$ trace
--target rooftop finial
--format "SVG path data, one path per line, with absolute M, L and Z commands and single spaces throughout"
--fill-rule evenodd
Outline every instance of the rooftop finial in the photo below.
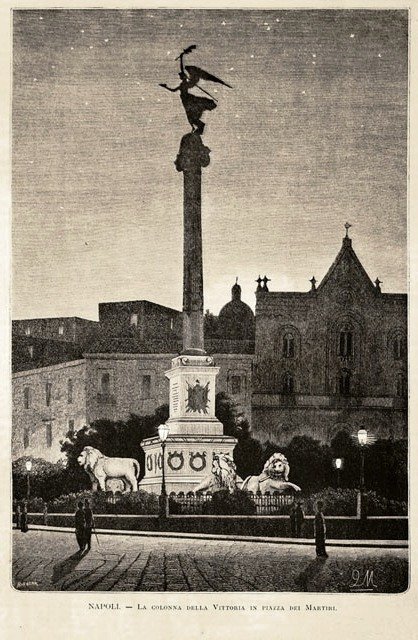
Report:
M 346 232 L 345 238 L 346 236 L 346 238 L 350 237 L 348 235 L 348 231 L 349 229 L 352 225 L 350 223 L 346 222 L 344 226 L 345 226 Z

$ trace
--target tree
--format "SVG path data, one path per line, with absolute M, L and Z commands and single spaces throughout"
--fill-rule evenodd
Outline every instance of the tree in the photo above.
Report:
M 85 446 L 92 446 L 100 450 L 104 455 L 112 457 L 126 457 L 138 459 L 140 466 L 140 481 L 145 475 L 145 454 L 140 444 L 143 439 L 157 435 L 158 425 L 168 420 L 168 405 L 163 405 L 157 409 L 153 415 L 145 416 L 139 416 L 132 414 L 126 422 L 118 421 L 100 420 L 93 422 L 90 426 L 86 426 L 76 432 L 67 434 L 67 439 L 61 443 L 61 449 L 67 457 L 68 482 L 67 491 L 75 491 L 86 488 L 90 488 L 91 482 L 87 475 L 77 462 L 78 457 Z
M 291 481 L 300 486 L 303 492 L 311 492 L 330 485 L 332 478 L 332 455 L 329 447 L 310 437 L 302 435 L 294 437 L 284 451 L 289 463 L 291 471 L 290 473 Z
M 60 495 L 64 492 L 66 486 L 67 470 L 62 462 L 52 463 L 40 458 L 30 458 L 27 456 L 17 459 L 12 463 L 13 497 L 19 501 L 27 497 L 28 477 L 28 473 L 26 469 L 26 462 L 30 459 L 32 463 L 32 468 L 29 474 L 30 484 L 30 497 L 40 497 L 47 502 Z

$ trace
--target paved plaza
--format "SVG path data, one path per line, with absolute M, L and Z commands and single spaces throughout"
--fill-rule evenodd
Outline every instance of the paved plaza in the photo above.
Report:
M 82 555 L 78 554 L 74 532 L 31 530 L 27 533 L 13 531 L 13 586 L 19 590 L 66 591 L 243 591 L 259 591 L 346 592 L 364 590 L 379 592 L 401 592 L 408 587 L 408 550 L 404 549 L 329 547 L 329 558 L 324 560 L 316 559 L 314 546 L 223 540 L 187 539 L 99 534 L 100 547 L 95 540 L 91 551 Z

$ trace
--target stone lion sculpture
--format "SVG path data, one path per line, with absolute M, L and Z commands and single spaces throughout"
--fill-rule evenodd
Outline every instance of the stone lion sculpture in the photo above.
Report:
M 106 491 L 106 483 L 108 480 L 121 479 L 124 483 L 126 493 L 138 491 L 138 479 L 140 471 L 140 466 L 137 460 L 130 458 L 107 457 L 94 447 L 85 446 L 77 460 L 88 474 L 92 482 L 93 490 L 96 492 L 98 485 L 102 491 Z
M 264 495 L 267 491 L 271 493 L 276 492 L 283 493 L 292 491 L 297 492 L 302 491 L 300 487 L 288 481 L 290 466 L 284 454 L 276 452 L 268 459 L 264 466 L 262 473 L 258 476 L 248 476 L 244 481 L 241 487 L 242 490 L 255 493 L 260 492 Z
M 236 474 L 236 466 L 232 458 L 227 454 L 220 453 L 213 456 L 213 459 L 211 473 L 203 479 L 201 483 L 194 489 L 195 492 L 208 491 L 213 493 L 218 491 L 227 489 L 231 494 L 243 480 Z

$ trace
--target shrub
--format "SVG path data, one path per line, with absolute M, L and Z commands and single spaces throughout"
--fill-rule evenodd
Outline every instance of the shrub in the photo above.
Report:
M 246 492 L 239 490 L 237 490 L 231 493 L 227 490 L 222 490 L 214 493 L 211 501 L 205 504 L 204 513 L 210 515 L 254 515 L 256 512 L 256 506 Z
M 94 513 L 111 514 L 130 514 L 134 515 L 153 514 L 158 514 L 158 496 L 142 491 L 129 494 L 116 494 L 115 498 L 115 502 L 109 500 L 111 494 L 103 492 L 83 491 L 60 496 L 49 503 L 48 508 L 48 513 L 72 513 L 76 511 L 78 501 L 89 500 Z M 37 510 L 42 511 L 43 507 Z

